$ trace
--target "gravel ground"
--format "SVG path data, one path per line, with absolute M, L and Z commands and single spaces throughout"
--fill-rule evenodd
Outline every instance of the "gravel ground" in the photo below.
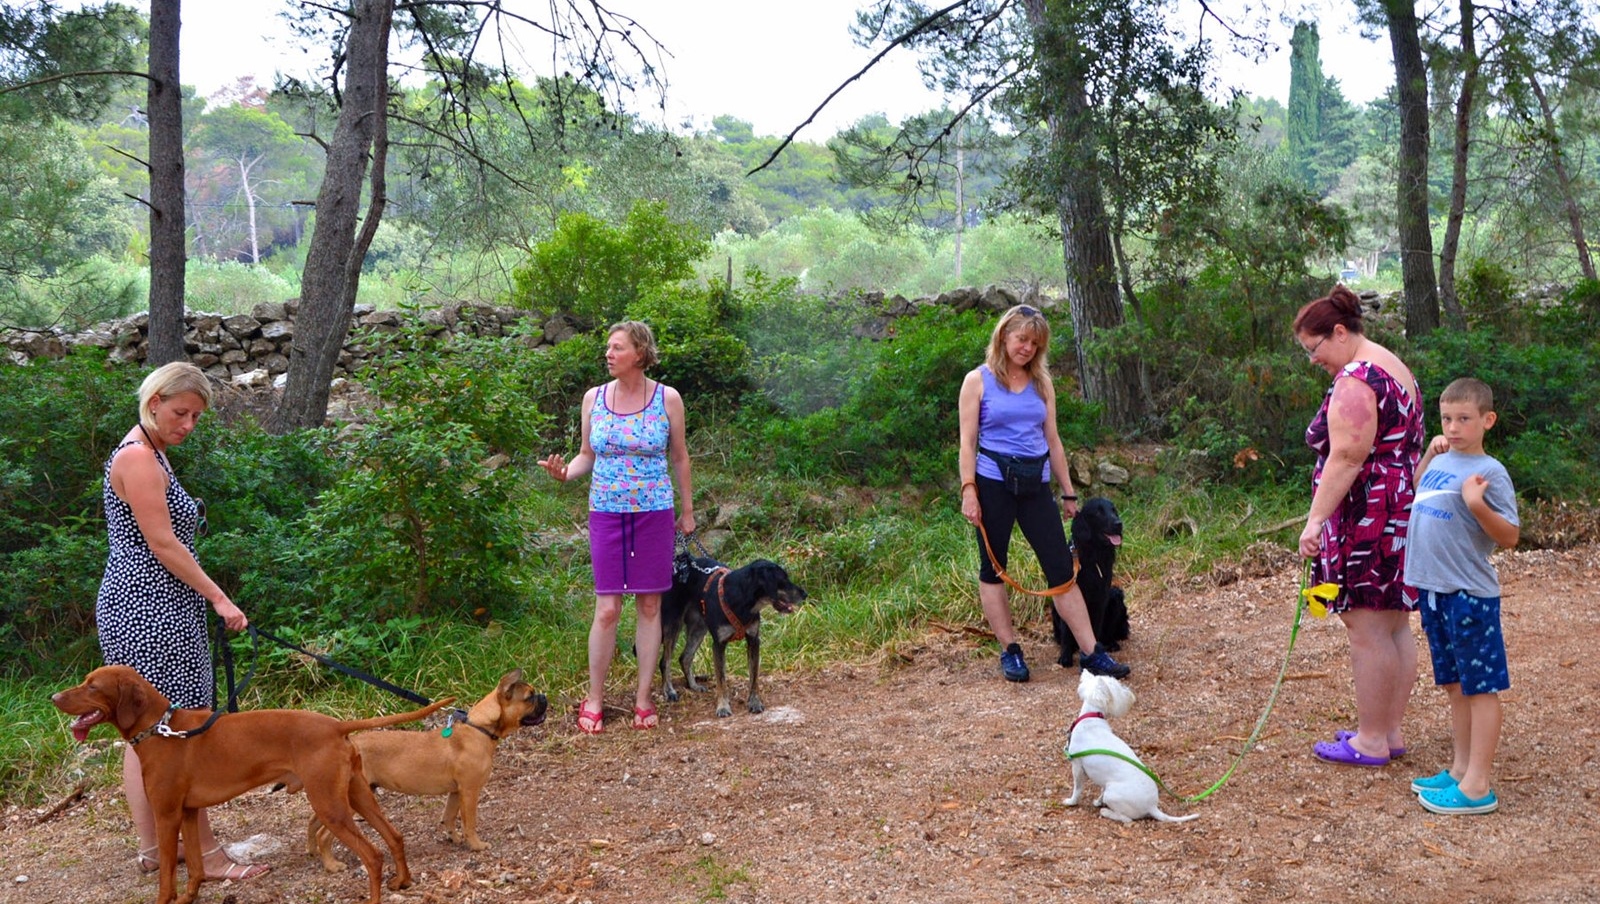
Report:
M 1600 546 L 1507 553 L 1500 560 L 1513 682 L 1497 766 L 1498 814 L 1439 818 L 1417 806 L 1408 781 L 1449 764 L 1448 708 L 1432 684 L 1426 653 L 1407 725 L 1409 754 L 1382 770 L 1335 767 L 1314 760 L 1309 746 L 1354 723 L 1346 641 L 1337 622 L 1306 619 L 1262 739 L 1220 789 L 1200 803 L 1164 796 L 1164 810 L 1201 816 L 1180 826 L 1144 821 L 1126 827 L 1063 803 L 1072 781 L 1060 748 L 1077 709 L 1075 672 L 1055 667 L 1042 608 L 1027 625 L 1032 683 L 1003 682 L 977 615 L 870 661 L 767 676 L 764 715 L 714 719 L 706 696 L 663 707 L 661 729 L 646 733 L 626 729 L 627 676 L 619 674 L 606 734 L 582 737 L 573 726 L 574 701 L 552 701 L 551 720 L 503 742 L 481 813 L 480 830 L 492 849 L 475 854 L 438 836 L 439 800 L 385 796 L 385 808 L 406 837 L 416 884 L 387 902 L 905 902 L 1248 902 L 1290 899 L 1413 902 L 1572 902 L 1600 900 L 1595 853 L 1600 668 L 1591 652 L 1600 622 Z M 1269 701 L 1288 643 L 1299 571 L 1285 553 L 1262 549 L 1253 559 L 1205 578 L 1129 587 L 1135 636 L 1121 655 L 1134 667 L 1135 711 L 1113 726 L 1180 795 L 1206 788 L 1228 771 Z M 0 830 L 0 900 L 35 904 L 108 904 L 151 900 L 156 883 L 134 867 L 132 833 L 117 789 L 97 786 L 63 808 L 7 809 Z M 274 869 L 251 882 L 204 885 L 204 904 L 352 901 L 365 891 L 357 869 L 329 876 L 301 851 L 305 802 L 262 790 L 212 811 L 220 834 Z M 487 689 L 461 688 L 461 697 L 474 700 Z

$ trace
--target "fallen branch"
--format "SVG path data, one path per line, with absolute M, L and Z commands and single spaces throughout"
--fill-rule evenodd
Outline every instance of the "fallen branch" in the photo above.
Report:
M 89 786 L 89 779 L 85 778 L 79 781 L 76 787 L 48 810 L 36 818 L 34 825 L 41 825 L 55 818 L 75 804 L 83 798 Z
M 934 621 L 929 623 L 930 627 L 950 634 L 963 634 L 992 639 L 996 636 L 991 631 L 985 627 L 980 627 L 969 624 L 953 624 L 946 622 Z
M 1258 536 L 1274 533 L 1280 530 L 1300 524 L 1305 520 L 1303 516 L 1295 516 L 1275 524 L 1257 529 L 1254 533 Z

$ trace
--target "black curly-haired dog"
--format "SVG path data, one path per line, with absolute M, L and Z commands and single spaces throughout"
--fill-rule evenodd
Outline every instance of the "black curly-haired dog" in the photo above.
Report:
M 1086 500 L 1072 520 L 1071 541 L 1077 560 L 1076 582 L 1085 599 L 1092 629 L 1098 642 L 1108 651 L 1118 651 L 1121 642 L 1131 635 L 1123 589 L 1113 585 L 1113 573 L 1118 549 L 1122 542 L 1123 525 L 1116 507 L 1108 498 L 1094 497 Z M 1051 606 L 1053 633 L 1060 648 L 1059 665 L 1072 667 L 1077 645 L 1068 627 Z
M 691 668 L 698 649 L 708 635 L 712 638 L 717 701 L 716 716 L 732 716 L 726 680 L 726 648 L 731 641 L 743 640 L 746 644 L 749 681 L 747 704 L 750 713 L 761 713 L 765 708 L 758 691 L 760 650 L 759 628 L 762 609 L 770 606 L 782 615 L 791 612 L 808 598 L 804 590 L 792 582 L 784 568 L 769 560 L 759 559 L 741 568 L 731 569 L 711 557 L 681 557 L 675 566 L 673 587 L 662 598 L 662 641 L 659 670 L 664 697 L 673 703 L 681 697 L 671 680 L 670 662 L 680 631 L 687 631 L 684 646 L 677 658 L 688 690 L 705 691 Z

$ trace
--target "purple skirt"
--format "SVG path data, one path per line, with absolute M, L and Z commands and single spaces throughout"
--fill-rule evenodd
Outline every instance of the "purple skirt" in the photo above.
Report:
M 619 513 L 591 511 L 589 517 L 590 543 L 596 595 L 663 593 L 671 588 L 675 547 L 675 520 L 671 509 L 654 511 Z

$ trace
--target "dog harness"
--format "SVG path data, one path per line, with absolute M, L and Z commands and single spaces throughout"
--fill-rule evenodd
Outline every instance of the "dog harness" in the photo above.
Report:
M 712 572 L 707 584 L 706 591 L 701 594 L 699 600 L 702 616 L 707 616 L 707 597 L 714 595 L 726 620 L 733 626 L 733 634 L 729 637 L 729 642 L 744 640 L 746 633 L 746 626 L 735 615 L 727 603 L 723 590 L 723 584 L 730 569 L 726 567 L 720 567 Z

